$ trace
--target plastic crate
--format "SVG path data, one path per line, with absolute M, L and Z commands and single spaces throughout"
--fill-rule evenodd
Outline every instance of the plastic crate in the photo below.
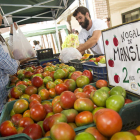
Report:
M 58 54 L 53 54 L 54 58 L 58 58 L 59 60 L 59 57 L 60 53 L 56 53 Z
M 16 85 L 10 86 L 10 81 L 9 81 L 6 87 L 6 89 L 7 91 L 14 87 Z
M 52 48 L 49 48 L 45 49 L 37 50 L 37 56 L 38 60 L 46 59 L 49 58 L 53 58 L 53 52 Z
M 76 59 L 72 60 L 69 61 L 69 66 L 73 66 L 76 70 L 77 71 L 83 71 L 83 69 L 82 62 L 80 60 Z
M 140 126 L 140 96 L 132 93 L 129 93 L 127 92 L 126 98 L 130 99 L 134 102 L 124 105 L 126 106 L 123 106 L 121 110 L 120 109 L 119 113 L 122 119 L 123 124 L 122 131 L 126 131 L 131 129 L 135 129 L 139 124 Z M 92 83 L 88 85 L 91 85 L 97 88 L 96 85 L 96 83 Z M 110 89 L 112 88 L 111 86 Z
M 97 82 L 96 81 L 101 79 L 106 80 L 108 80 L 107 75 L 107 71 L 106 67 L 101 67 L 97 66 L 94 62 L 86 62 L 82 64 L 83 66 L 83 70 L 90 70 L 92 72 L 93 76 L 93 82 Z
M 43 59 L 43 60 L 39 60 L 39 62 L 42 67 L 45 67 L 46 66 L 45 63 L 49 62 L 52 63 L 54 66 L 55 64 L 59 64 L 59 59 L 56 59 L 57 58 Z M 44 64 L 44 65 L 43 65 Z

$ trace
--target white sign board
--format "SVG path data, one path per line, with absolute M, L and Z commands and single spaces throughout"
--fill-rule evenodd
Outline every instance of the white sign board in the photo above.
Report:
M 126 25 L 121 25 L 112 29 L 107 30 L 102 32 L 103 41 L 105 50 L 106 59 L 108 75 L 109 85 L 116 86 L 121 86 L 127 90 L 129 91 L 137 94 L 140 95 L 140 21 L 134 21 L 136 22 L 125 24 Z

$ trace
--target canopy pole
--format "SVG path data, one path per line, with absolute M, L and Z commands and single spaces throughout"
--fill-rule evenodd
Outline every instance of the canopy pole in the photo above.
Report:
M 57 21 L 55 20 L 56 33 L 57 43 L 58 41 L 59 54 L 61 51 L 60 42 L 59 38 L 57 25 Z

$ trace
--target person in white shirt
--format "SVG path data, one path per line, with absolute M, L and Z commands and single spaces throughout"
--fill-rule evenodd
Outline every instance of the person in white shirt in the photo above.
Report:
M 35 46 L 35 50 L 40 50 L 41 48 L 38 44 L 36 40 L 33 41 L 33 42 Z
M 103 20 L 97 19 L 92 20 L 88 9 L 85 7 L 81 6 L 79 7 L 74 11 L 73 15 L 79 23 L 81 25 L 82 29 L 79 34 L 79 42 L 80 44 L 78 48 L 77 49 L 82 53 L 80 54 L 84 54 L 85 50 L 91 49 L 90 50 L 95 54 L 104 54 L 104 51 L 102 39 L 101 30 L 106 29 L 108 28 L 106 23 Z

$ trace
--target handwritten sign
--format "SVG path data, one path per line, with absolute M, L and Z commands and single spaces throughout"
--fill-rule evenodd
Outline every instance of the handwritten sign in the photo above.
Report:
M 137 94 L 140 95 L 140 21 L 134 21 L 136 22 L 125 24 L 126 25 L 121 25 L 112 29 L 107 30 L 102 32 L 103 41 L 105 50 L 106 59 L 108 75 L 109 84 L 115 86 L 121 86 L 127 90 L 129 91 Z

